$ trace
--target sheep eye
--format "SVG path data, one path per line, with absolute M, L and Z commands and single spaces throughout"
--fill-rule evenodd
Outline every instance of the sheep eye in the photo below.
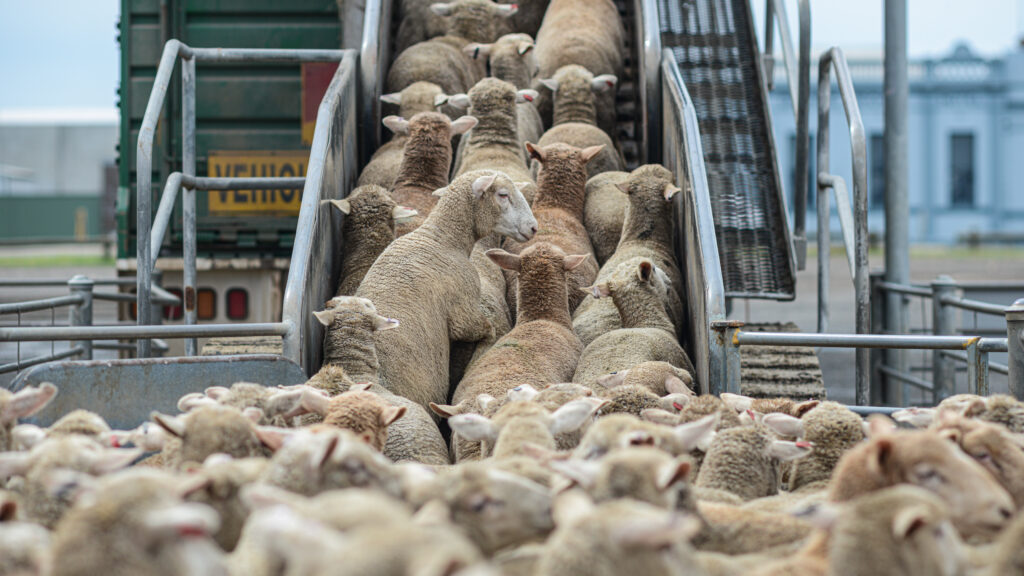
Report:
M 509 198 L 509 194 L 508 193 L 504 191 L 500 191 L 498 194 L 499 198 L 507 199 Z
M 918 472 L 917 475 L 919 481 L 923 483 L 940 483 L 944 481 L 944 478 L 936 470 L 932 469 L 927 469 Z
M 980 452 L 978 453 L 973 455 L 974 458 L 978 460 L 983 461 L 987 460 L 991 458 L 991 455 L 987 452 Z

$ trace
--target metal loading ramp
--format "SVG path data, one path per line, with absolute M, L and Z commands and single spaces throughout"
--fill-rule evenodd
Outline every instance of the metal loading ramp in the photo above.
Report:
M 674 55 L 698 116 L 715 227 L 727 297 L 791 300 L 795 297 L 794 263 L 787 219 L 785 201 L 778 172 L 769 109 L 749 0 L 658 0 L 662 43 Z

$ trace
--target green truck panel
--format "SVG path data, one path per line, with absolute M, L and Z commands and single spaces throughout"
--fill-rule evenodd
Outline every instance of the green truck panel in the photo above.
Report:
M 282 48 L 335 49 L 341 44 L 336 0 L 121 0 L 121 61 L 118 226 L 118 257 L 135 257 L 135 166 L 138 131 L 145 112 L 165 39 L 177 38 L 194 47 Z M 220 65 L 200 63 L 197 67 L 197 174 L 206 175 L 210 152 L 281 151 L 304 151 L 301 135 L 301 79 L 299 66 L 278 64 Z M 257 256 L 289 257 L 294 234 L 295 219 L 271 215 L 230 217 L 210 215 L 205 191 L 197 195 L 197 227 L 200 256 L 210 257 Z M 181 167 L 180 67 L 174 73 L 154 140 L 153 186 L 155 211 L 168 174 Z M 180 198 L 165 241 L 165 253 L 179 255 L 181 238 Z

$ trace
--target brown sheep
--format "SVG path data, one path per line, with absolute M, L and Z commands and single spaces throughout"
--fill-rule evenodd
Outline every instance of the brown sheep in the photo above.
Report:
M 377 185 L 389 190 L 393 187 L 402 160 L 404 147 L 408 139 L 407 135 L 395 134 L 389 141 L 381 145 L 373 154 L 370 160 L 361 172 L 357 181 L 357 187 L 368 185 Z M 433 82 L 416 82 L 401 91 L 381 96 L 381 101 L 399 108 L 397 116 L 401 118 L 410 119 L 418 113 L 435 111 L 441 106 L 447 103 L 449 97 Z M 446 113 L 456 112 L 456 108 L 446 107 L 441 110 Z M 454 119 L 462 114 L 453 114 Z M 391 129 L 387 121 L 384 125 Z
M 489 62 L 491 76 L 510 83 L 518 89 L 531 89 L 539 67 L 536 60 L 534 39 L 526 34 L 517 33 L 504 35 L 492 44 L 472 43 L 463 50 L 474 59 L 482 59 Z M 544 125 L 534 102 L 529 101 L 517 103 L 517 129 L 520 145 L 530 142 L 537 142 L 544 134 Z
M 491 336 L 494 330 L 481 310 L 480 283 L 469 257 L 477 241 L 496 232 L 526 241 L 536 233 L 536 221 L 522 194 L 508 176 L 497 172 L 470 172 L 457 178 L 446 188 L 437 191 L 441 198 L 423 224 L 411 233 L 395 240 L 374 263 L 357 292 L 358 296 L 371 300 L 382 314 L 402 319 L 403 329 L 376 333 L 375 338 L 380 364 L 381 385 L 425 407 L 431 402 L 446 402 L 449 388 L 449 354 L 451 341 L 477 342 Z
M 609 99 L 604 96 L 610 92 L 613 96 L 618 78 L 612 74 L 603 74 L 596 76 L 582 66 L 572 64 L 559 68 L 551 78 L 542 78 L 538 81 L 554 94 L 553 117 L 552 126 L 570 123 L 588 124 L 600 127 L 611 137 L 615 136 L 614 128 L 616 115 L 614 105 L 604 109 Z
M 529 242 L 521 244 L 511 240 L 506 242 L 506 249 L 515 254 L 521 253 L 525 248 L 538 242 L 548 242 L 571 254 L 593 255 L 593 250 L 582 222 L 587 165 L 603 148 L 596 146 L 582 150 L 560 143 L 540 149 L 528 142 L 525 146 L 531 157 L 543 164 L 539 175 L 537 193 L 531 206 L 538 221 L 538 234 Z M 591 285 L 597 276 L 598 267 L 591 257 L 574 269 L 566 278 L 569 297 L 569 313 L 573 312 L 585 296 L 583 288 Z M 516 306 L 516 279 L 509 283 L 508 300 L 512 309 Z
M 425 112 L 416 115 L 409 121 L 399 118 L 389 117 L 388 121 L 395 133 L 409 136 L 404 150 L 402 161 L 391 195 L 397 203 L 415 210 L 418 214 L 396 226 L 396 236 L 403 236 L 420 226 L 426 219 L 437 202 L 437 197 L 432 194 L 447 185 L 452 156 L 451 140 L 453 135 L 464 133 L 477 124 L 476 119 L 471 116 L 464 116 L 452 122 L 445 114 L 434 112 Z

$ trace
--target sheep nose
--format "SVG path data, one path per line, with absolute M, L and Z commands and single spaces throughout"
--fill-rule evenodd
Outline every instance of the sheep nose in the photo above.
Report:
M 531 226 L 530 231 L 531 229 L 531 234 L 536 234 L 537 232 L 537 227 L 535 226 Z
M 998 511 L 1001 517 L 1005 520 L 1009 520 L 1013 515 L 1013 511 L 1008 508 L 1000 506 Z

